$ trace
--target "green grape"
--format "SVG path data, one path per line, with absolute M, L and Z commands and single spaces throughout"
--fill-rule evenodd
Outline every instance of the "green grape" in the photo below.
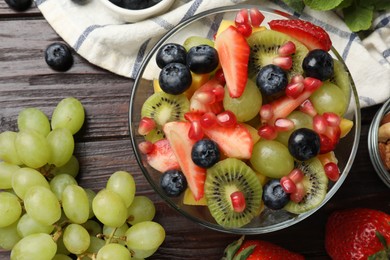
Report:
M 102 239 L 98 238 L 95 236 L 90 236 L 90 245 L 86 251 L 88 253 L 98 253 L 98 251 L 107 243 Z
M 23 238 L 14 246 L 11 252 L 11 260 L 28 259 L 51 260 L 55 255 L 57 250 L 57 246 L 50 235 L 43 233 L 33 234 Z
M 16 165 L 22 165 L 23 163 L 19 157 L 17 153 L 15 145 L 15 141 L 17 134 L 16 132 L 10 131 L 6 131 L 1 133 L 0 134 L 0 160 Z
M 113 227 L 118 227 L 122 226 L 125 222 L 127 218 L 127 209 L 121 197 L 114 192 L 106 189 L 103 189 L 98 192 L 93 200 L 92 205 L 93 210 L 95 215 L 99 221 L 105 225 Z M 115 214 L 112 213 L 115 212 Z
M 87 189 L 84 190 L 86 191 L 89 203 L 89 216 L 88 218 L 90 219 L 95 216 L 93 211 L 92 204 L 93 200 L 96 195 L 96 193 L 92 190 L 87 188 Z
M 54 226 L 52 225 L 45 225 L 37 221 L 33 218 L 28 215 L 29 214 L 24 214 L 19 220 L 17 226 L 17 230 L 18 234 L 22 237 L 25 237 L 32 234 L 40 233 L 44 233 L 49 234 L 54 230 Z
M 122 227 L 117 228 L 111 227 L 104 225 L 103 228 L 103 234 L 105 235 L 105 239 L 110 241 L 112 243 L 119 243 L 124 245 L 126 244 L 124 240 L 120 239 L 120 238 L 125 236 L 127 229 L 128 231 L 129 226 L 126 223 L 121 226 Z M 115 229 L 115 233 L 113 233 L 114 231 Z
M 76 177 L 79 171 L 79 163 L 77 159 L 74 155 L 72 155 L 69 161 L 64 165 L 60 167 L 54 167 L 51 171 L 52 174 L 56 176 L 56 175 L 63 174 L 67 174 L 73 176 L 71 177 Z
M 64 190 L 62 194 L 62 204 L 63 210 L 68 219 L 72 222 L 77 224 L 81 224 L 87 221 L 89 216 L 89 202 L 88 197 L 86 193 L 83 188 L 79 186 L 74 184 L 69 184 Z
M 15 141 L 15 145 L 16 151 L 19 157 L 23 163 L 27 166 L 35 169 L 43 166 L 49 162 L 50 156 L 50 147 L 46 138 L 46 137 L 35 131 L 30 129 L 26 129 L 17 133 Z
M 294 160 L 289 151 L 287 147 L 281 143 L 277 141 L 271 140 L 264 140 L 262 139 L 254 145 L 250 162 L 254 169 L 261 174 L 271 178 L 280 178 L 287 175 L 294 167 Z
M 14 174 L 20 167 L 16 165 L 9 163 L 0 161 L 0 189 L 11 189 L 12 187 L 12 178 Z
M 313 125 L 313 118 L 309 115 L 300 111 L 293 111 L 287 118 L 293 121 L 294 123 L 294 127 L 292 130 L 279 132 L 277 137 L 275 140 L 280 142 L 286 146 L 288 145 L 288 140 L 292 132 L 297 129 L 301 128 L 305 128 L 312 129 Z
M 156 211 L 154 203 L 147 197 L 145 196 L 135 196 L 135 197 L 132 204 L 128 208 L 128 217 L 127 222 L 132 225 L 144 221 L 150 221 L 154 218 Z
M 120 260 L 130 260 L 131 258 L 131 254 L 129 250 L 125 247 L 124 246 L 119 244 L 112 243 L 106 245 L 100 249 L 97 255 L 97 260 L 109 260 L 113 259 Z
M 106 186 L 107 189 L 112 191 L 116 193 L 121 197 L 124 202 L 126 207 L 130 206 L 134 198 L 136 190 L 136 185 L 133 177 L 130 173 L 123 171 L 118 171 L 114 173 L 113 173 L 108 180 Z
M 15 171 L 12 180 L 12 188 L 19 198 L 24 199 L 26 193 L 31 187 L 40 186 L 48 188 L 50 188 L 50 186 L 48 182 L 45 178 L 41 173 L 34 169 L 29 168 L 25 167 L 27 168 L 21 168 Z
M 60 101 L 54 110 L 52 115 L 51 122 L 51 126 L 53 130 L 59 128 L 65 128 L 69 129 L 72 134 L 74 134 L 78 132 L 82 126 L 84 122 L 85 114 L 83 106 L 80 101 L 75 98 L 70 97 L 64 99 Z
M 17 196 L 13 194 L 8 192 L 0 191 L 0 227 L 5 227 L 17 221 L 20 217 L 22 212 L 22 208 L 18 198 Z
M 165 238 L 165 231 L 163 227 L 159 223 L 151 221 L 145 221 L 136 224 L 132 226 L 127 230 L 126 235 L 126 243 L 129 249 L 135 251 L 135 257 L 144 258 L 148 257 L 156 251 L 163 242 Z
M 310 100 L 313 104 L 314 107 L 318 113 L 322 115 L 325 112 L 331 112 L 335 113 L 341 117 L 346 111 L 348 105 L 348 101 L 343 91 L 338 87 L 334 84 L 330 82 L 324 82 L 322 86 L 311 95 Z
M 77 182 L 73 176 L 66 174 L 60 174 L 55 176 L 54 177 L 50 182 L 50 188 L 59 200 L 60 200 L 61 202 L 64 189 L 69 185 L 74 184 L 72 185 L 77 185 Z
M 262 105 L 262 96 L 260 91 L 256 85 L 252 80 L 248 79 L 245 89 L 242 95 L 238 98 L 230 98 L 229 92 L 227 88 L 225 88 L 225 93 L 223 101 L 223 105 L 226 110 L 230 110 L 236 115 L 237 121 L 241 122 L 245 122 L 250 120 L 257 116 L 259 112 Z
M 0 229 L 0 249 L 11 250 L 18 241 L 22 239 L 22 237 L 18 234 L 17 229 L 17 222 L 14 223 L 8 226 L 1 228 Z
M 65 165 L 70 159 L 73 153 L 74 149 L 74 141 L 73 136 L 69 130 L 65 128 L 58 128 L 48 133 L 47 140 L 50 147 L 51 155 L 48 163 L 52 164 L 58 167 Z
M 72 258 L 67 255 L 63 254 L 56 254 L 53 258 L 52 260 L 72 260 Z
M 46 137 L 49 132 L 50 132 L 50 125 L 48 117 L 40 110 L 37 108 L 26 108 L 20 112 L 17 119 L 18 128 L 19 130 L 32 129 Z
M 85 228 L 78 224 L 69 224 L 65 229 L 63 235 L 63 241 L 65 246 L 69 251 L 70 252 L 74 254 L 80 254 L 86 251 L 90 245 L 90 236 Z
M 59 202 L 57 198 L 53 192 L 49 189 L 41 186 L 35 186 L 30 188 L 25 195 L 24 201 L 24 205 L 27 213 L 28 214 L 37 221 L 43 224 L 51 225 L 58 221 L 61 217 L 61 207 Z
M 90 220 L 90 219 L 81 225 L 88 231 L 88 232 L 91 236 L 95 236 L 102 233 L 102 227 L 99 223 L 94 220 Z

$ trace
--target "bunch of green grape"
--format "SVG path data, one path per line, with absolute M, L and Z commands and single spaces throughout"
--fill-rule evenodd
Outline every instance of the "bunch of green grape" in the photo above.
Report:
M 124 171 L 117 171 L 110 176 L 104 188 L 97 192 L 79 186 L 76 179 L 79 169 L 79 163 L 74 154 L 74 135 L 83 125 L 85 116 L 84 108 L 79 100 L 71 97 L 60 101 L 52 113 L 51 120 L 38 108 L 27 108 L 20 112 L 17 120 L 18 132 L 8 131 L 0 133 L 0 248 L 11 251 L 11 260 L 22 259 L 60 260 L 71 259 L 75 256 L 79 259 L 95 259 L 99 260 L 110 259 L 141 259 L 151 256 L 165 240 L 165 230 L 161 225 L 153 220 L 156 210 L 152 201 L 144 196 L 136 195 L 136 185 L 132 175 Z

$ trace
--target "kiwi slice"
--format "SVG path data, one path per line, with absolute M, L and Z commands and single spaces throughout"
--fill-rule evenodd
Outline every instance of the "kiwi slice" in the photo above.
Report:
M 141 117 L 148 117 L 153 119 L 156 123 L 156 128 L 151 131 L 144 138 L 149 141 L 154 142 L 160 139 L 164 138 L 164 134 L 162 130 L 162 126 L 166 123 L 172 121 L 184 121 L 184 114 L 189 111 L 190 103 L 188 99 L 185 94 L 175 95 L 168 94 L 162 91 L 158 91 L 160 92 L 156 92 L 147 99 L 143 105 L 141 111 Z
M 183 45 L 186 50 L 189 51 L 192 47 L 200 45 L 208 45 L 212 47 L 214 47 L 214 42 L 211 40 L 207 38 L 199 36 L 190 36 L 184 41 Z
M 340 60 L 334 59 L 334 71 L 333 75 L 330 80 L 330 82 L 331 82 L 338 86 L 343 92 L 348 100 L 350 100 L 351 90 L 351 82 L 349 74 L 346 69 L 344 65 Z
M 249 77 L 254 78 L 262 67 L 266 65 L 271 64 L 274 58 L 279 56 L 278 49 L 284 44 L 289 41 L 293 42 L 296 47 L 296 52 L 292 56 L 293 64 L 291 69 L 287 72 L 289 79 L 293 76 L 299 74 L 303 75 L 302 62 L 304 58 L 309 51 L 303 44 L 289 36 L 283 33 L 271 30 L 263 30 L 252 34 L 247 40 L 250 47 L 249 68 Z
M 306 194 L 302 200 L 298 204 L 292 201 L 288 202 L 284 209 L 289 212 L 296 214 L 300 214 L 308 211 L 313 209 L 317 207 L 321 204 L 325 197 L 327 193 L 328 183 L 328 179 L 326 175 L 323 167 L 319 159 L 316 157 L 307 161 L 298 162 L 297 167 L 303 171 L 304 175 L 303 184 L 306 190 Z
M 233 158 L 227 158 L 217 163 L 212 167 L 207 170 L 205 185 L 205 195 L 210 213 L 214 218 L 218 224 L 226 228 L 236 228 L 241 227 L 247 224 L 256 216 L 261 212 L 262 187 L 256 173 L 247 165 L 243 161 Z M 235 191 L 240 191 L 244 194 L 246 205 L 245 209 L 241 212 L 235 212 L 233 208 L 230 196 Z

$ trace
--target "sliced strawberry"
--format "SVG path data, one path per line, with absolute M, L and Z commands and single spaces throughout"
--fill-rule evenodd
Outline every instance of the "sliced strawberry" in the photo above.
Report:
M 190 100 L 190 110 L 193 111 L 202 113 L 211 112 L 216 113 L 214 114 L 220 113 L 223 109 L 223 105 L 222 101 L 217 101 L 212 103 L 208 103 L 204 102 L 205 101 L 200 98 L 198 98 L 198 93 L 200 97 L 202 93 L 207 93 L 207 95 L 214 94 L 213 90 L 223 87 L 217 79 L 213 78 L 214 79 L 211 79 L 194 92 Z
M 217 124 L 210 128 L 204 129 L 204 134 L 217 143 L 222 152 L 227 156 L 242 159 L 248 159 L 251 157 L 254 143 L 251 135 L 247 128 L 241 124 L 237 124 L 232 127 L 225 127 Z
M 244 36 L 238 32 L 234 26 L 230 26 L 217 37 L 215 41 L 215 48 L 217 49 L 220 62 L 226 82 L 227 87 L 229 91 L 230 97 L 236 98 L 241 96 L 245 88 L 247 80 L 248 72 L 248 65 L 250 49 L 248 44 Z
M 286 34 L 298 40 L 303 44 L 310 50 L 317 49 L 322 49 L 326 51 L 329 51 L 332 45 L 331 39 L 326 31 L 322 27 L 317 26 L 310 22 L 297 19 L 292 20 L 273 20 L 269 22 L 269 25 L 272 30 L 278 31 Z
M 153 147 L 150 151 L 152 152 L 147 153 L 146 158 L 147 163 L 153 168 L 162 173 L 168 170 L 174 169 L 178 169 L 180 168 L 179 164 L 167 139 L 161 139 L 157 141 L 152 145 Z
M 163 130 L 170 144 L 179 164 L 182 171 L 186 178 L 189 187 L 193 194 L 196 201 L 200 200 L 204 195 L 204 184 L 206 176 L 206 169 L 200 167 L 194 164 L 191 158 L 191 151 L 195 141 L 188 137 L 188 133 L 191 126 L 191 122 L 184 122 L 174 121 L 166 123 L 163 127 Z

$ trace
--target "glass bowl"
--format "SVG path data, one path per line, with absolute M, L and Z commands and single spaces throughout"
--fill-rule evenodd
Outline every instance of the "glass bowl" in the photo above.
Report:
M 233 20 L 238 11 L 243 8 L 257 7 L 265 16 L 264 25 L 269 21 L 273 19 L 290 19 L 294 18 L 285 13 L 264 7 L 248 5 L 236 5 L 214 9 L 198 14 L 183 22 L 170 31 L 157 43 L 144 60 L 135 81 L 131 96 L 129 114 L 130 136 L 136 159 L 144 175 L 157 193 L 171 206 L 181 214 L 187 218 L 193 221 L 211 229 L 223 232 L 238 234 L 256 234 L 267 233 L 283 229 L 300 222 L 314 213 L 325 204 L 337 191 L 341 186 L 348 175 L 354 160 L 358 146 L 360 134 L 360 110 L 358 96 L 354 85 L 351 78 L 351 93 L 349 107 L 345 117 L 353 121 L 354 125 L 349 134 L 341 140 L 335 151 L 337 157 L 341 175 L 337 182 L 334 183 L 330 182 L 328 192 L 325 198 L 318 207 L 310 211 L 297 215 L 289 213 L 283 210 L 270 210 L 265 208 L 260 215 L 250 223 L 242 227 L 229 229 L 221 226 L 217 224 L 211 215 L 207 207 L 197 206 L 190 206 L 183 204 L 182 197 L 168 197 L 160 187 L 160 180 L 161 174 L 153 169 L 145 163 L 145 156 L 140 151 L 138 146 L 145 138 L 137 133 L 137 129 L 139 125 L 142 105 L 145 101 L 153 92 L 153 78 L 158 78 L 159 69 L 156 64 L 155 59 L 156 52 L 163 44 L 171 42 L 183 43 L 188 36 L 195 35 L 206 37 L 212 39 L 222 19 L 228 19 Z M 345 64 L 337 51 L 333 49 L 331 52 L 334 58 L 339 59 L 345 67 Z
M 390 99 L 385 102 L 377 112 L 373 119 L 369 129 L 368 140 L 368 146 L 370 158 L 375 170 L 382 181 L 390 188 L 390 171 L 385 168 L 380 152 L 379 147 L 379 138 L 378 134 L 380 125 L 383 118 L 387 113 L 390 113 Z

